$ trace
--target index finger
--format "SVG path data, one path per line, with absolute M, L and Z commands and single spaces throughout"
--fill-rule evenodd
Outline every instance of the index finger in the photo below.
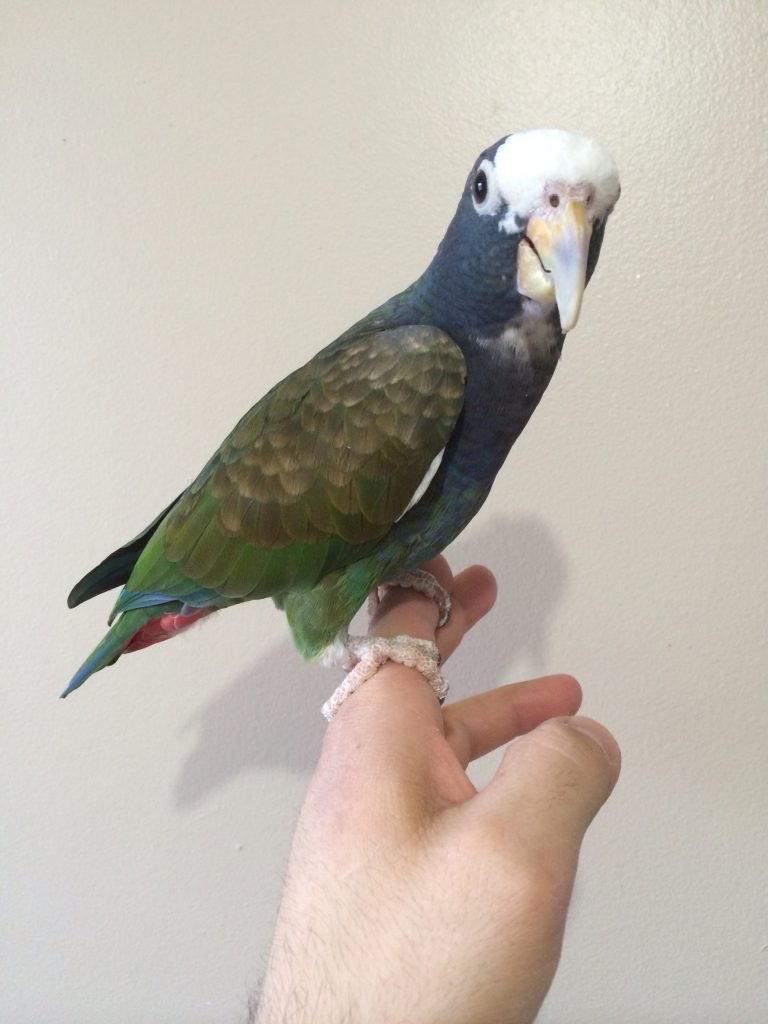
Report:
M 581 687 L 575 679 L 568 675 L 554 675 L 503 686 L 449 705 L 444 709 L 445 737 L 463 768 L 467 767 L 470 762 L 496 749 L 553 717 L 573 715 L 579 710 L 582 697 Z

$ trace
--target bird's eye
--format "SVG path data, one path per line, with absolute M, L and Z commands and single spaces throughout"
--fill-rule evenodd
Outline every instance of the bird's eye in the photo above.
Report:
M 484 170 L 480 170 L 476 176 L 473 185 L 473 194 L 478 203 L 482 204 L 486 198 L 488 193 L 488 184 L 486 174 Z
M 549 205 L 553 208 L 557 208 L 560 203 L 560 198 L 558 194 L 552 192 L 548 198 Z

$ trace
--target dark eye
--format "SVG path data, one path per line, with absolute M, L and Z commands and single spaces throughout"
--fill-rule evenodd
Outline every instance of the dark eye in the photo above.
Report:
M 478 203 L 483 203 L 487 195 L 488 189 L 487 177 L 485 171 L 481 170 L 476 175 L 473 185 L 473 194 Z
M 548 196 L 549 205 L 554 208 L 558 207 L 560 203 L 560 199 L 559 194 L 553 193 Z

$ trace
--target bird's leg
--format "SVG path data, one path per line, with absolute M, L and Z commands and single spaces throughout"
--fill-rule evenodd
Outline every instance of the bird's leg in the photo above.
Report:
M 440 671 L 440 656 L 436 645 L 432 642 L 403 635 L 390 638 L 371 636 L 347 636 L 344 646 L 347 653 L 346 667 L 350 672 L 322 708 L 323 715 L 330 722 L 346 699 L 377 672 L 386 661 L 393 661 L 418 671 L 430 685 L 441 705 L 446 698 L 448 686 Z M 438 606 L 439 613 L 438 628 L 449 619 L 451 607 L 450 596 L 430 573 L 418 569 L 380 587 L 370 596 L 368 609 L 370 616 L 374 614 L 385 592 L 392 587 L 399 586 L 414 589 L 432 598 Z

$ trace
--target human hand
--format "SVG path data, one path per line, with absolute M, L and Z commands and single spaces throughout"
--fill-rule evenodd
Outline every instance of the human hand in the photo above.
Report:
M 581 840 L 589 824 L 610 793 L 619 773 L 620 751 L 607 729 L 585 718 L 572 718 L 582 699 L 578 682 L 564 675 L 509 685 L 439 708 L 430 687 L 414 670 L 388 662 L 344 704 L 331 725 L 297 826 L 286 884 L 257 1019 L 262 1024 L 369 1022 L 377 1024 L 521 1024 L 535 1018 L 556 969 Z M 435 640 L 444 661 L 495 601 L 495 582 L 488 570 L 475 566 L 454 577 L 442 557 L 426 566 L 452 595 L 453 609 L 449 622 L 438 631 L 435 603 L 416 592 L 394 588 L 385 595 L 370 630 L 383 637 L 404 634 Z M 512 740 L 492 781 L 479 794 L 465 774 L 468 762 Z

